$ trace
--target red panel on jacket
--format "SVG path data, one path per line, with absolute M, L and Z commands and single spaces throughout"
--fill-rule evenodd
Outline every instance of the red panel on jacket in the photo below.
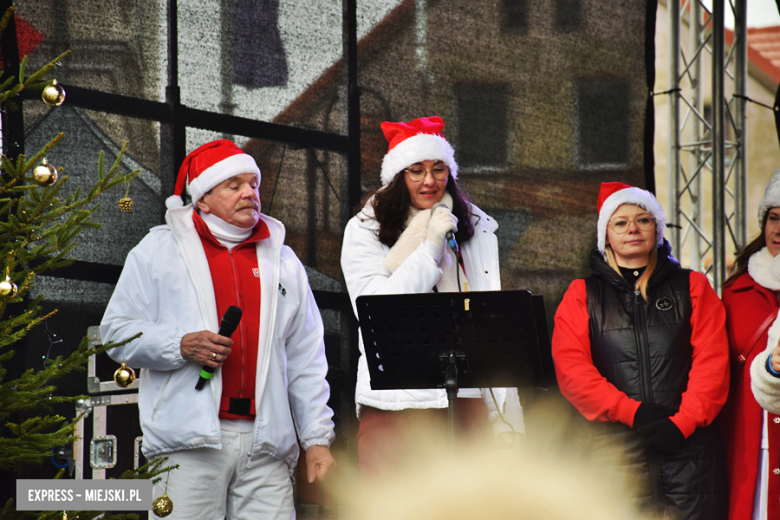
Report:
M 253 420 L 255 407 L 254 401 L 259 338 L 260 302 L 260 283 L 255 243 L 271 236 L 265 222 L 260 220 L 249 238 L 230 251 L 214 237 L 199 214 L 195 212 L 192 217 L 202 241 L 208 261 L 217 304 L 217 315 L 221 318 L 229 307 L 233 305 L 240 307 L 243 312 L 239 327 L 233 335 L 232 351 L 222 366 L 222 401 L 219 414 L 219 419 L 244 419 Z M 252 398 L 251 413 L 248 415 L 237 415 L 228 413 L 229 398 Z

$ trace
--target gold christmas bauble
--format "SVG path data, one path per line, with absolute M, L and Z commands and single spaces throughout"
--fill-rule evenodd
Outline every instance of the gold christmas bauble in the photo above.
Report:
M 136 379 L 136 375 L 133 369 L 129 367 L 123 362 L 121 366 L 115 371 L 114 376 L 114 380 L 117 385 L 121 387 L 126 388 L 132 385 Z
M 7 276 L 5 280 L 0 282 L 0 298 L 5 299 L 10 299 L 14 297 L 18 294 L 18 288 L 16 284 Z
M 153 505 L 153 513 L 159 517 L 165 517 L 171 514 L 173 510 L 173 503 L 171 499 L 165 493 L 164 495 L 154 500 Z
M 49 164 L 46 158 L 44 158 L 39 166 L 36 167 L 33 171 L 33 177 L 35 181 L 39 186 L 46 187 L 53 185 L 58 180 L 58 172 L 53 166 Z
M 42 90 L 42 99 L 47 105 L 54 106 L 58 106 L 62 104 L 66 97 L 66 93 L 62 86 L 59 85 L 56 80 L 54 80 Z
M 125 212 L 130 212 L 133 208 L 134 202 L 131 198 L 127 197 L 122 197 L 118 202 L 118 204 L 121 210 Z

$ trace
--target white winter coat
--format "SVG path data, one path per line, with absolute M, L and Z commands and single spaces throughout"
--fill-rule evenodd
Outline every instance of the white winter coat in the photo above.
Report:
M 202 366 L 183 360 L 179 345 L 184 334 L 203 330 L 218 331 L 219 324 L 213 287 L 206 255 L 192 218 L 193 207 L 189 206 L 168 210 L 165 225 L 156 227 L 130 252 L 101 324 L 102 340 L 118 342 L 141 332 L 143 337 L 108 352 L 114 360 L 140 368 L 139 412 L 144 436 L 143 452 L 149 458 L 180 450 L 204 447 L 222 449 L 218 412 L 222 386 L 220 368 L 201 392 L 194 389 Z M 328 368 L 324 350 L 322 320 L 310 289 L 303 265 L 289 247 L 283 245 L 285 230 L 280 222 L 262 214 L 271 236 L 256 243 L 261 289 L 260 327 L 256 376 L 254 452 L 268 454 L 294 467 L 299 454 L 295 424 L 304 450 L 313 445 L 330 445 L 334 437 L 332 412 L 328 406 L 329 388 L 325 378 Z
M 348 222 L 344 234 L 341 263 L 349 295 L 356 315 L 356 299 L 362 295 L 429 293 L 440 279 L 443 272 L 424 243 L 414 250 L 391 275 L 384 265 L 384 260 L 390 251 L 389 247 L 381 243 L 376 235 L 380 224 L 373 218 L 374 212 L 370 200 L 361 211 Z M 494 233 L 499 226 L 494 220 L 472 204 L 471 209 L 475 232 L 472 238 L 460 246 L 470 291 L 491 291 L 501 289 L 497 239 Z M 371 390 L 362 334 L 359 341 L 360 354 L 356 390 L 357 413 L 359 418 L 361 405 L 387 410 L 447 408 L 448 404 L 445 389 L 415 390 Z M 517 433 L 524 433 L 523 416 L 516 389 L 493 388 L 493 392 L 500 409 Z M 499 419 L 493 399 L 487 389 L 483 389 L 482 393 L 494 431 L 498 433 L 511 430 Z
M 753 361 L 750 368 L 751 380 L 751 388 L 754 396 L 759 405 L 764 409 L 773 414 L 780 414 L 780 378 L 771 374 L 767 369 L 767 362 L 776 347 L 780 341 L 780 319 L 776 319 L 773 323 L 768 332 L 768 344 L 764 351 L 758 354 Z

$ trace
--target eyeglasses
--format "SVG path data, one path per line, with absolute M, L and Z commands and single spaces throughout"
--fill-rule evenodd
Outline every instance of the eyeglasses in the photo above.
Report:
M 648 231 L 652 229 L 656 226 L 656 219 L 650 215 L 644 214 L 636 217 L 632 220 L 620 217 L 613 219 L 609 221 L 609 227 L 617 234 L 623 234 L 627 232 L 632 221 L 640 231 Z
M 413 165 L 403 170 L 408 176 L 411 181 L 416 182 L 422 182 L 424 179 L 429 171 L 435 180 L 442 181 L 446 179 L 450 173 L 450 169 L 445 164 L 441 163 L 433 166 L 432 170 L 427 170 L 420 165 Z

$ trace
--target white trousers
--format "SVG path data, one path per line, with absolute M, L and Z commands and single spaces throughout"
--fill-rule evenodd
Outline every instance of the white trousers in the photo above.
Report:
M 253 433 L 232 431 L 222 429 L 222 450 L 204 448 L 181 451 L 170 454 L 166 465 L 179 464 L 179 469 L 171 470 L 166 493 L 173 503 L 173 512 L 165 520 L 224 520 L 261 520 L 270 519 L 287 520 L 295 518 L 291 471 L 286 463 L 268 455 L 251 455 Z M 162 480 L 154 486 L 154 498 L 161 497 L 165 491 L 166 475 L 162 475 Z M 150 518 L 160 518 L 151 513 Z

